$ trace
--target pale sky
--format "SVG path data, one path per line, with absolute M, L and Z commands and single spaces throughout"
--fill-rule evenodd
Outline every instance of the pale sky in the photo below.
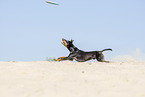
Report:
M 104 52 L 107 59 L 110 59 L 117 56 L 122 55 L 131 54 L 135 52 L 138 47 L 143 55 L 145 54 L 145 0 L 84 0 L 51 0 L 59 4 L 59 6 L 49 4 L 44 1 L 46 0 L 12 0 L 14 1 L 6 0 L 1 0 L 0 3 L 0 61 L 42 61 L 46 59 L 46 57 L 54 57 L 56 58 L 62 56 L 67 56 L 69 53 L 67 49 L 61 44 L 61 38 L 70 39 L 74 39 L 74 45 L 80 49 L 86 51 L 101 50 L 107 48 L 112 48 L 113 52 L 108 51 Z

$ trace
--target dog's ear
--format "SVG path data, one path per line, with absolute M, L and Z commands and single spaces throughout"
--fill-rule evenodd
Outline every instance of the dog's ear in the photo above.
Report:
M 71 43 L 73 43 L 74 40 L 71 39 Z

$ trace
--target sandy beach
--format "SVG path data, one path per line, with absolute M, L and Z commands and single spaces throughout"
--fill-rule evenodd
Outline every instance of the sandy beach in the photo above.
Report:
M 113 62 L 109 63 L 91 62 L 86 62 L 80 63 L 67 61 L 59 62 L 37 61 L 35 62 L 0 62 L 0 97 L 145 97 L 145 63 L 143 62 Z

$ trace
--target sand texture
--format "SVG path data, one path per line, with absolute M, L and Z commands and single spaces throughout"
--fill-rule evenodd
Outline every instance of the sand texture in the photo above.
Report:
M 143 62 L 113 62 L 109 63 L 91 62 L 86 62 L 82 63 L 65 61 L 63 62 L 53 62 L 43 61 L 39 61 L 37 62 L 0 62 L 0 97 L 145 97 L 145 63 Z

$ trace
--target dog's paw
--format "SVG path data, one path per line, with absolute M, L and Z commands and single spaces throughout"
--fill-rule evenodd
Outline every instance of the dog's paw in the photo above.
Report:
M 62 61 L 62 59 L 60 58 L 56 59 L 53 60 L 55 61 Z

